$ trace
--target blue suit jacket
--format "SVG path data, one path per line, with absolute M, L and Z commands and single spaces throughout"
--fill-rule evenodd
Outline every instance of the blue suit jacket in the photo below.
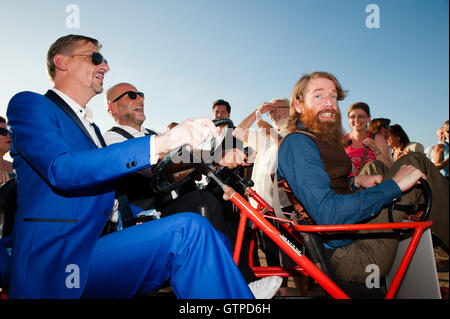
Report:
M 14 241 L 9 294 L 10 298 L 76 298 L 81 296 L 87 281 L 91 252 L 109 217 L 114 203 L 114 180 L 124 175 L 150 167 L 150 137 L 143 137 L 98 149 L 87 133 L 80 120 L 65 102 L 51 90 L 45 96 L 31 92 L 21 92 L 14 96 L 9 103 L 7 115 L 12 143 L 10 151 L 17 174 L 18 195 L 17 202 L 18 209 L 13 232 Z

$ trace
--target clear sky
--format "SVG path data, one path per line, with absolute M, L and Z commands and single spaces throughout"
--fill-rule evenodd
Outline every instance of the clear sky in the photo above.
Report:
M 10 1 L 0 0 L 0 35 L 2 40 L 0 66 L 0 114 L 4 116 L 9 99 L 17 92 L 26 90 L 44 93 L 51 85 L 46 74 L 45 59 L 48 48 L 58 37 L 71 33 L 87 35 L 98 39 L 103 45 L 102 53 L 108 59 L 111 70 L 106 76 L 104 84 L 105 89 L 119 82 L 130 82 L 146 94 L 145 112 L 147 119 L 145 126 L 163 132 L 167 124 L 173 121 L 180 122 L 189 117 L 212 117 L 211 104 L 215 99 L 222 98 L 229 101 L 232 107 L 231 117 L 236 125 L 264 101 L 279 97 L 289 97 L 294 84 L 302 74 L 320 70 L 333 73 L 350 94 L 340 105 L 344 120 L 344 127 L 348 130 L 346 115 L 348 107 L 358 100 L 369 104 L 373 118 L 386 117 L 403 126 L 412 141 L 421 142 L 425 147 L 436 142 L 436 131 L 449 116 L 449 0 L 269 0 L 130 0 L 70 0 Z M 103 132 L 111 127 L 113 122 L 104 105 L 104 93 L 90 100 L 89 106 L 94 112 L 94 119 Z M 377 4 L 379 11 L 365 12 L 369 4 Z M 68 10 L 71 3 L 79 12 L 79 26 L 76 19 L 76 11 Z M 370 24 L 379 28 L 367 28 L 366 19 Z M 379 16 L 379 26 L 373 18 Z

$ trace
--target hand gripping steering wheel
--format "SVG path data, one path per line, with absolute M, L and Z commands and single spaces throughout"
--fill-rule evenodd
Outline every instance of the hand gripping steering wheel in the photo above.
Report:
M 166 154 L 164 158 L 155 166 L 151 181 L 151 185 L 154 191 L 158 193 L 167 193 L 179 188 L 191 181 L 200 172 L 204 173 L 207 170 L 211 169 L 210 165 L 205 163 L 212 163 L 212 159 L 214 158 L 214 154 L 217 154 L 221 148 L 221 141 L 217 141 L 213 138 L 211 144 L 216 146 L 215 150 L 211 154 L 210 158 L 201 161 L 197 158 L 195 158 L 194 154 L 184 146 L 178 148 Z M 165 185 L 161 183 L 163 174 L 172 160 L 181 156 L 190 159 L 191 168 L 195 168 L 192 171 L 178 180 Z M 228 118 L 221 118 L 213 120 L 214 124 L 218 127 L 226 125 L 228 127 L 234 127 L 233 122 Z
M 406 214 L 411 215 L 416 214 L 421 211 L 424 213 L 419 217 L 419 221 L 426 221 L 429 217 L 432 201 L 432 192 L 428 182 L 425 179 L 421 178 L 419 180 L 420 182 L 419 187 L 421 187 L 425 198 L 425 203 L 417 205 L 403 205 L 391 204 L 388 208 L 388 217 L 390 222 L 392 223 L 394 222 L 392 213 L 392 209 L 404 211 Z

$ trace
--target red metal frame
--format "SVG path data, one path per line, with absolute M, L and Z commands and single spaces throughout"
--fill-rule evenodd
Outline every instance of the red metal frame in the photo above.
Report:
M 334 298 L 343 299 L 349 299 L 348 295 L 344 292 L 313 263 L 302 253 L 294 248 L 267 219 L 268 218 L 278 221 L 281 226 L 291 232 L 290 228 L 304 232 L 327 232 L 365 230 L 394 229 L 415 229 L 414 233 L 391 285 L 385 297 L 387 299 L 393 299 L 419 242 L 422 234 L 424 230 L 432 225 L 432 221 L 414 222 L 340 225 L 298 225 L 288 220 L 282 220 L 273 216 L 273 210 L 255 191 L 250 188 L 247 189 L 246 194 L 258 203 L 258 210 L 254 209 L 240 194 L 236 192 L 229 186 L 224 193 L 224 198 L 232 201 L 240 210 L 241 214 L 237 238 L 233 258 L 237 265 L 242 245 L 242 241 L 245 229 L 245 225 L 248 218 L 259 228 L 270 238 L 289 256 L 300 266 L 298 267 L 253 267 L 252 253 L 254 246 L 254 241 L 250 246 L 250 264 L 257 277 L 264 277 L 274 275 L 286 277 L 299 275 L 306 276 L 311 276 L 328 294 Z

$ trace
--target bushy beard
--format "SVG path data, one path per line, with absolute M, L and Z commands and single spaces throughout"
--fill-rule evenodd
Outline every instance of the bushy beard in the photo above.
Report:
M 286 117 L 287 118 L 280 119 L 275 123 L 274 124 L 275 128 L 282 137 L 286 136 L 288 133 L 289 132 L 287 128 L 288 118 Z
M 339 146 L 344 146 L 343 141 L 344 131 L 341 122 L 341 115 L 339 110 L 333 111 L 335 116 L 333 121 L 326 121 L 322 122 L 319 118 L 319 113 L 315 114 L 311 110 L 304 108 L 303 112 L 301 116 L 301 122 L 304 124 L 305 128 L 315 135 L 318 139 L 329 144 Z

